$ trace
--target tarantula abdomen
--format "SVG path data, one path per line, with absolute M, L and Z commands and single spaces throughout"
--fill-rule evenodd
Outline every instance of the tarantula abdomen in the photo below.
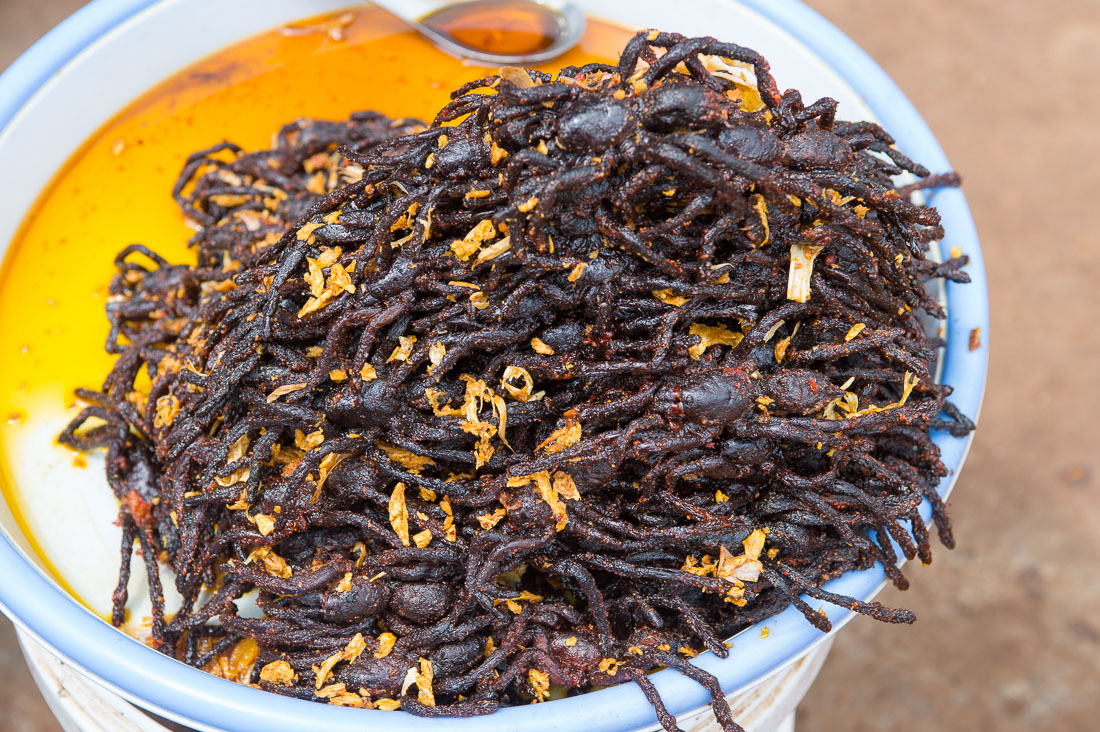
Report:
M 755 384 L 744 368 L 731 367 L 697 372 L 688 372 L 677 378 L 677 383 L 667 384 L 658 391 L 656 406 L 660 412 L 676 421 L 684 420 L 706 425 L 724 426 L 732 424 L 743 417 L 752 407 L 756 392 Z
M 374 696 L 393 696 L 399 692 L 408 669 L 416 663 L 416 657 L 394 648 L 392 652 L 380 658 L 366 652 L 345 668 L 337 670 L 335 674 L 336 680 L 345 683 L 347 687 L 358 689 Z
M 445 615 L 450 608 L 454 595 L 452 589 L 444 584 L 427 582 L 429 583 L 399 583 L 390 600 L 390 606 L 401 616 L 414 623 L 428 623 L 437 620 Z
M 820 168 L 827 168 L 837 170 L 845 170 L 849 167 L 852 156 L 851 145 L 842 137 L 829 130 L 809 130 L 791 136 L 786 142 L 787 156 L 792 168 L 805 170 Z
M 619 144 L 632 127 L 633 118 L 626 106 L 606 99 L 586 106 L 564 118 L 558 125 L 557 142 L 563 149 L 572 152 L 593 153 L 609 149 Z
M 598 664 L 603 655 L 595 639 L 587 633 L 574 631 L 560 631 L 552 634 L 548 645 L 548 650 L 552 658 L 567 669 L 580 669 L 592 667 Z
M 696 128 L 708 126 L 725 121 L 730 116 L 730 106 L 727 100 L 716 92 L 691 81 L 669 80 L 660 86 L 647 90 L 641 98 L 641 105 L 643 120 L 646 127 L 655 130 L 668 130 L 683 127 Z
M 784 369 L 768 376 L 760 384 L 760 393 L 774 402 L 774 408 L 789 414 L 808 415 L 821 409 L 834 399 L 842 395 L 844 391 L 832 383 L 822 374 L 814 371 L 799 369 Z
M 390 591 L 383 583 L 369 581 L 366 577 L 357 577 L 350 582 L 350 586 L 345 591 L 336 587 L 328 589 L 321 597 L 321 606 L 326 622 L 345 622 L 375 615 L 385 607 L 390 598 Z

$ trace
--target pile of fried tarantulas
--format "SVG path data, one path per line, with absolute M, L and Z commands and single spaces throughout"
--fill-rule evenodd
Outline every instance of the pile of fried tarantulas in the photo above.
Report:
M 826 600 L 888 622 L 912 622 L 911 613 L 828 593 L 820 586 L 843 573 L 880 563 L 903 589 L 896 550 L 930 562 L 929 538 L 917 506 L 929 499 L 942 542 L 953 543 L 936 485 L 946 472 L 929 430 L 965 434 L 973 425 L 948 404 L 933 374 L 939 341 L 925 335 L 921 314 L 944 315 L 924 286 L 932 277 L 966 281 L 961 257 L 937 264 L 926 256 L 942 232 L 936 211 L 910 202 L 915 190 L 957 182 L 908 160 L 875 123 L 837 121 L 831 98 L 806 105 L 796 91 L 779 94 L 764 59 L 746 47 L 646 31 L 629 42 L 618 64 L 569 67 L 554 75 L 510 67 L 458 89 L 430 126 L 364 112 L 343 123 L 299 122 L 284 127 L 273 150 L 245 154 L 228 143 L 192 156 L 175 191 L 185 215 L 199 224 L 196 265 L 173 265 L 136 244 L 121 252 L 108 310 L 117 365 L 61 440 L 80 449 L 107 447 L 107 479 L 121 501 L 122 561 L 113 620 L 123 622 L 134 543 L 150 580 L 152 645 L 186 663 L 280 694 L 341 705 L 436 715 L 472 715 L 630 681 L 641 687 L 666 729 L 676 728 L 646 672 L 674 668 L 707 688 L 723 729 L 738 730 L 716 679 L 690 660 L 703 651 L 725 656 L 730 635 L 793 604 L 822 631 L 830 624 L 799 596 Z M 183 605 L 166 609 L 157 563 L 169 565 Z

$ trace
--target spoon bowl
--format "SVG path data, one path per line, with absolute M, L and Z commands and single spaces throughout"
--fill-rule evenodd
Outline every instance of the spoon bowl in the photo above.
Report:
M 567 0 L 471 0 L 443 2 L 436 0 L 374 0 L 374 4 L 408 24 L 438 47 L 450 54 L 489 66 L 537 64 L 558 57 L 577 44 L 585 31 L 586 19 L 579 7 Z

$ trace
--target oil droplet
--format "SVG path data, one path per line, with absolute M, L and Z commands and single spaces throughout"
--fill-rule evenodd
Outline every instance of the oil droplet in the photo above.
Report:
M 559 15 L 553 10 L 533 3 L 514 0 L 472 0 L 466 2 L 449 5 L 420 18 L 420 22 L 470 48 L 486 52 L 507 55 L 518 55 L 538 52 L 551 46 L 560 34 Z

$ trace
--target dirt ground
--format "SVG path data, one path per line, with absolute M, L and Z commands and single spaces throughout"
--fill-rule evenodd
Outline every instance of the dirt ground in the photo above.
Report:
M 906 593 L 887 591 L 879 599 L 911 608 L 920 616 L 915 626 L 884 626 L 859 617 L 840 636 L 820 678 L 799 710 L 798 732 L 850 731 L 1083 731 L 1097 729 L 1100 712 L 1100 514 L 1093 503 L 1100 497 L 1100 434 L 1093 412 L 1100 403 L 1094 378 L 1100 361 L 1100 332 L 1090 316 L 1099 310 L 1100 259 L 1090 201 L 1100 187 L 1100 136 L 1095 131 L 1100 92 L 1095 76 L 1100 52 L 1100 2 L 1079 0 L 923 0 L 810 0 L 810 4 L 850 35 L 890 73 L 922 112 L 963 177 L 986 255 L 993 313 L 991 371 L 979 433 L 951 503 L 959 549 L 939 552 L 932 568 L 910 568 L 914 588 Z M 0 731 L 41 732 L 58 729 L 24 669 L 9 625 L 0 620 Z M 43 32 L 82 4 L 76 0 L 0 0 L 0 69 Z

